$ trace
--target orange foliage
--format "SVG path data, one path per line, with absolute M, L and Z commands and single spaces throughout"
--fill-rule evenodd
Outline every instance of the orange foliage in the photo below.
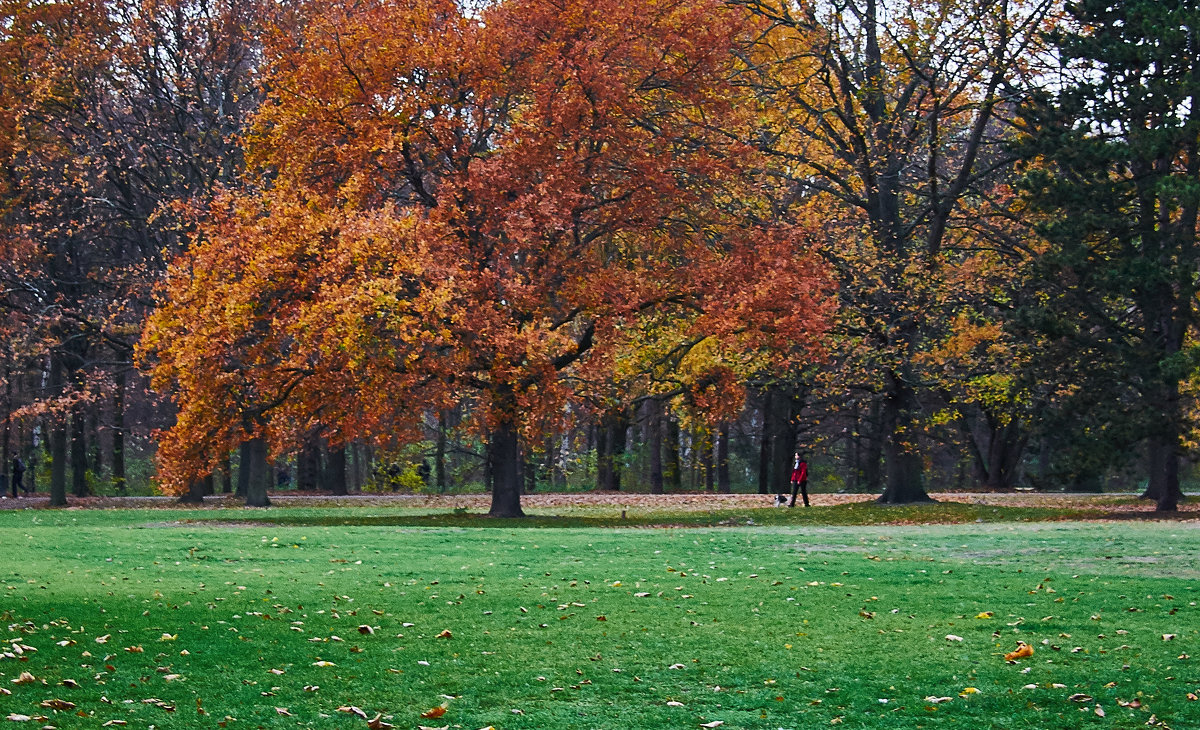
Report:
M 314 3 L 273 29 L 266 48 L 270 97 L 250 138 L 248 152 L 260 171 L 253 187 L 229 195 L 202 215 L 199 241 L 174 266 L 142 345 L 159 386 L 174 386 L 180 417 L 160 447 L 164 484 L 178 491 L 239 441 L 264 434 L 280 450 L 319 422 L 334 439 L 411 433 L 421 411 L 471 394 L 483 404 L 483 428 L 516 430 L 555 410 L 571 394 L 562 372 L 608 358 L 628 327 L 651 311 L 686 313 L 683 325 L 728 347 L 749 348 L 815 343 L 826 325 L 829 285 L 802 229 L 756 223 L 727 201 L 756 192 L 740 171 L 753 166 L 755 152 L 712 123 L 739 115 L 731 54 L 752 29 L 743 13 L 713 0 L 514 0 L 494 5 L 476 17 L 447 0 L 419 0 L 413 3 Z

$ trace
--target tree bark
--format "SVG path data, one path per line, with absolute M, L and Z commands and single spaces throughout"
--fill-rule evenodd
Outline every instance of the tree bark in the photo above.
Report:
M 51 506 L 67 506 L 66 474 L 67 470 L 68 438 L 67 427 L 61 416 L 54 418 L 50 427 L 51 470 L 50 501 Z
M 924 465 L 915 443 L 917 428 L 916 417 L 916 394 L 906 380 L 893 371 L 888 374 L 888 387 L 881 408 L 887 485 L 877 502 L 883 504 L 901 504 L 933 502 L 924 489 Z
M 86 419 L 81 406 L 77 405 L 72 410 L 70 420 L 71 434 L 70 453 L 72 472 L 72 492 L 75 497 L 86 497 L 90 492 L 87 479 L 88 465 L 86 431 Z
M 489 512 L 490 517 L 511 518 L 524 517 L 520 502 L 521 484 L 519 472 L 520 451 L 518 433 L 515 425 L 510 419 L 498 424 L 492 429 L 488 445 L 489 460 L 492 464 L 492 474 L 493 482 L 491 506 Z
M 648 401 L 647 414 L 648 419 L 647 428 L 647 441 L 649 453 L 648 476 L 651 494 L 664 494 L 663 453 L 663 420 L 662 415 L 663 405 L 660 399 L 652 398 Z
M 327 466 L 328 474 L 325 481 L 329 490 L 335 495 L 348 495 L 346 445 L 339 446 L 330 448 L 328 452 Z
M 114 488 L 118 494 L 125 494 L 127 489 L 127 482 L 125 452 L 125 399 L 128 376 L 126 370 L 122 369 L 116 374 L 113 404 L 113 422 L 111 459 L 112 465 L 112 481 Z
M 731 484 L 729 460 L 729 451 L 730 429 L 728 423 L 722 422 L 719 427 L 716 454 L 716 484 L 718 493 L 731 494 Z
M 664 488 L 672 492 L 679 492 L 682 488 L 682 468 L 680 456 L 680 439 L 681 435 L 678 421 L 668 413 L 666 419 L 666 436 L 664 466 Z
M 189 484 L 188 490 L 179 498 L 179 503 L 190 504 L 202 504 L 206 493 L 206 481 L 211 477 L 195 478 Z
M 239 462 L 235 496 L 245 498 L 249 491 L 249 485 L 251 473 L 251 463 L 253 459 L 253 453 L 254 445 L 249 441 L 239 444 Z
M 447 421 L 445 411 L 438 409 L 437 432 L 435 446 L 434 473 L 436 488 L 439 494 L 444 494 L 447 490 L 446 467 L 447 433 Z
M 769 423 L 772 405 L 772 390 L 768 388 L 763 391 L 762 400 L 759 448 L 758 477 L 758 493 L 764 495 L 771 493 L 770 471 L 772 447 L 772 433 Z
M 226 453 L 221 466 L 220 473 L 221 491 L 224 495 L 232 493 L 233 489 L 232 460 L 230 453 Z
M 247 480 L 245 500 L 245 505 L 249 507 L 265 507 L 270 506 L 268 491 L 274 480 L 273 470 L 268 459 L 268 452 L 265 440 L 257 438 L 247 442 L 244 454 L 248 451 L 248 464 L 244 463 L 242 467 L 247 473 Z

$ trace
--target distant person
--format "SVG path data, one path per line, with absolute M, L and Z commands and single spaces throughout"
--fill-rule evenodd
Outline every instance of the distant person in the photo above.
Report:
M 11 486 L 13 498 L 18 497 L 18 487 L 26 494 L 31 492 L 23 483 L 23 476 L 26 468 L 19 456 L 14 456 L 12 464 L 12 479 Z
M 792 489 L 791 500 L 788 506 L 795 507 L 797 493 L 798 491 L 802 494 L 804 506 L 809 508 L 810 504 L 807 490 L 808 470 L 808 466 L 805 457 L 799 452 L 795 452 L 794 457 L 794 464 L 791 476 L 791 485 Z

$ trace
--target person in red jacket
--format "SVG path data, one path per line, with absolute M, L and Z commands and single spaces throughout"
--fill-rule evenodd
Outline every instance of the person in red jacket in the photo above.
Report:
M 791 500 L 788 506 L 795 507 L 797 492 L 799 491 L 802 495 L 804 506 L 809 508 L 810 504 L 807 490 L 808 470 L 808 466 L 806 460 L 802 454 L 797 451 L 794 456 L 794 464 L 791 476 L 791 485 L 792 489 Z

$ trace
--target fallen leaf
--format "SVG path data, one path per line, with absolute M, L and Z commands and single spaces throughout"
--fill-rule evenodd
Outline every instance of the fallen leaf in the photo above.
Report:
M 994 618 L 994 612 L 990 611 L 986 611 L 980 613 L 976 615 L 975 619 L 989 619 Z
M 368 719 L 368 716 L 366 712 L 357 706 L 341 706 L 337 708 L 338 712 L 353 714 L 360 716 L 363 719 Z
M 369 635 L 373 635 L 375 631 L 373 627 L 364 624 L 357 627 L 360 634 Z
M 953 699 L 947 696 L 943 697 L 931 696 L 933 695 L 925 697 L 925 701 L 934 704 L 938 704 L 950 701 Z
M 1076 693 L 1069 696 L 1068 699 L 1072 701 L 1084 703 L 1090 702 L 1094 699 L 1091 696 L 1083 693 Z
M 1033 647 L 1023 642 L 1019 642 L 1018 646 L 1015 650 L 1004 655 L 1004 659 L 1007 661 L 1013 661 L 1017 659 L 1031 656 L 1035 653 Z
M 1100 705 L 1096 705 L 1094 712 L 1097 716 L 1101 717 L 1105 717 L 1105 712 Z
M 446 629 L 439 633 L 436 638 L 446 638 L 444 639 L 452 638 L 452 634 L 450 630 Z
M 446 706 L 439 706 L 430 709 L 425 712 L 421 713 L 420 717 L 424 719 L 436 719 L 442 717 L 446 712 Z
M 63 711 L 74 709 L 76 704 L 68 701 L 56 698 L 40 702 L 41 707 Z
M 709 728 L 716 728 L 724 724 L 724 721 L 716 720 L 708 723 L 704 723 L 700 724 L 700 727 Z
M 685 704 L 677 701 L 668 701 L 665 706 L 676 707 L 683 707 Z
M 952 634 L 949 634 L 944 637 L 948 641 L 956 641 L 961 642 L 964 640 L 963 637 Z
M 285 716 L 295 716 L 287 708 L 283 707 L 274 707 L 278 715 Z
M 329 661 L 323 660 L 319 660 L 315 662 L 314 661 L 313 666 L 322 667 L 327 667 L 338 666 L 334 663 Z
M 34 683 L 38 680 L 30 672 L 24 671 L 15 679 L 10 681 L 14 684 L 25 684 Z
M 16 722 L 23 722 L 31 720 L 31 716 L 13 713 L 7 716 L 8 720 Z

